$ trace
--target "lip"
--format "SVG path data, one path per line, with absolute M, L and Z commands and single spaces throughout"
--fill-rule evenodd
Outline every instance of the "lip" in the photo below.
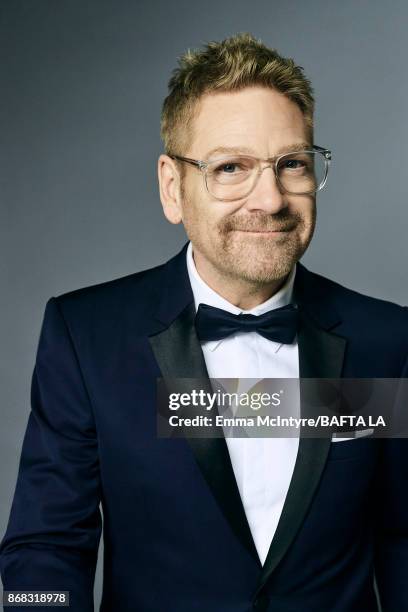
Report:
M 270 234 L 285 233 L 290 231 L 292 230 L 258 230 L 238 230 L 240 229 L 234 231 L 236 231 L 246 233 L 266 234 Z

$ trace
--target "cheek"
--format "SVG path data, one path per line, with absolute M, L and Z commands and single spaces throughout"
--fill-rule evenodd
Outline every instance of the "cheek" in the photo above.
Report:
M 194 181 L 189 181 L 186 177 L 181 194 L 182 196 L 182 207 L 183 223 L 186 228 L 194 228 L 199 227 L 202 217 L 202 212 L 201 195 Z
M 306 197 L 303 201 L 296 202 L 291 209 L 291 213 L 297 216 L 302 228 L 310 228 L 313 224 L 315 219 L 316 209 L 315 202 Z
M 223 225 L 223 221 L 226 217 L 225 212 L 218 204 L 208 200 L 202 193 L 198 193 L 190 192 L 188 197 L 184 199 L 182 207 L 183 209 L 183 221 L 186 227 L 194 229 L 195 233 L 204 234 L 213 236 L 219 233 Z
M 200 199 L 194 199 L 193 194 L 189 199 L 185 199 L 182 205 L 183 211 L 183 223 L 187 233 L 196 239 L 201 238 L 207 238 L 208 236 L 213 234 L 216 227 L 216 221 L 214 221 L 214 216 L 203 201 Z
M 307 216 L 307 226 L 311 229 L 313 229 L 315 224 L 316 218 L 316 206 L 314 202 L 308 209 Z

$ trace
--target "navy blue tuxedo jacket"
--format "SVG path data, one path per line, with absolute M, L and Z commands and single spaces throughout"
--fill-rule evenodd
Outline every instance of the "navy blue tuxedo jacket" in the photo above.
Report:
M 408 439 L 364 438 L 334 443 L 328 438 L 301 438 L 296 464 L 283 511 L 264 566 L 258 559 L 232 469 L 225 439 L 158 439 L 156 433 L 156 379 L 163 376 L 200 378 L 208 376 L 194 325 L 194 303 L 186 265 L 186 246 L 165 264 L 118 279 L 49 298 L 46 305 L 32 380 L 31 409 L 25 434 L 10 520 L 0 548 L 2 578 L 5 590 L 69 590 L 73 612 L 93 611 L 93 587 L 98 545 L 103 528 L 104 545 L 104 578 L 102 612 L 377 612 L 374 575 L 385 612 L 408 612 Z M 300 307 L 302 322 L 298 337 L 301 377 L 406 377 L 408 373 L 408 308 L 359 294 L 298 265 L 294 296 Z

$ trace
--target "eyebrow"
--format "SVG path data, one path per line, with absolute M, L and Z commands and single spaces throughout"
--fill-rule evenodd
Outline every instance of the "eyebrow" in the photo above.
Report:
M 245 153 L 251 155 L 258 156 L 256 151 L 250 147 L 244 146 L 232 146 L 228 147 L 224 146 L 218 146 L 208 151 L 204 159 L 208 159 L 216 153 L 224 154 L 228 154 L 232 153 L 237 154 Z M 278 149 L 274 157 L 282 154 L 287 153 L 294 152 L 309 148 L 312 146 L 310 143 L 305 142 L 301 142 L 282 147 Z

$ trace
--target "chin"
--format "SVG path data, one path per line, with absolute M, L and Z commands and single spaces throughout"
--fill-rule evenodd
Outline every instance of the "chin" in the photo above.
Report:
M 268 269 L 246 270 L 241 271 L 241 278 L 250 282 L 266 284 L 275 281 L 283 279 L 288 276 L 292 268 L 293 267 L 285 267 L 277 266 L 272 269 Z
M 224 261 L 224 271 L 235 278 L 250 282 L 263 284 L 282 279 L 288 276 L 298 259 L 297 257 L 284 257 L 278 258 L 274 257 L 272 260 L 262 261 L 256 261 L 240 257 L 232 261 L 228 262 Z
M 270 241 L 262 246 L 253 244 L 241 245 L 238 249 L 236 244 L 233 249 L 227 251 L 224 256 L 220 255 L 219 261 L 226 263 L 237 271 L 240 270 L 243 274 L 256 277 L 261 276 L 271 277 L 271 279 L 280 278 L 290 272 L 294 265 L 300 258 L 307 248 L 297 240 L 291 240 L 279 245 Z

